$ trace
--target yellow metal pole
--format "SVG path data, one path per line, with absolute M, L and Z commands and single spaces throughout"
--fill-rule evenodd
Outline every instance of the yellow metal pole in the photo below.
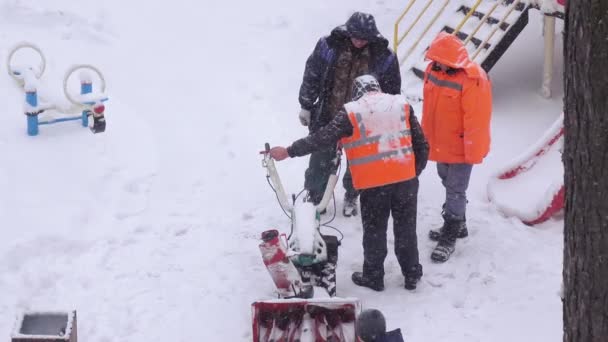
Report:
M 462 45 L 466 45 L 475 35 L 483 25 L 484 23 L 487 19 L 496 9 L 501 2 L 502 1 L 495 1 L 495 3 L 491 9 L 481 18 L 479 23 L 473 32 L 469 34 L 469 35 L 465 40 Z
M 413 22 L 406 31 L 403 36 L 399 39 L 398 43 L 400 44 L 403 40 L 410 32 L 412 29 L 429 7 L 432 4 L 433 0 L 430 0 L 427 4 L 419 14 Z
M 516 0 L 501 20 L 492 31 L 487 38 L 483 41 L 479 47 L 475 52 L 470 60 L 474 60 L 479 54 L 483 48 L 487 43 L 500 27 L 500 25 L 504 23 L 507 18 L 520 2 L 520 0 Z
M 407 55 L 401 60 L 401 64 L 402 63 L 408 58 L 419 43 L 420 41 L 425 35 L 441 14 L 447 6 L 450 0 L 446 0 L 441 8 L 435 15 L 431 21 L 427 26 L 423 32 L 413 46 L 409 49 Z
M 460 23 L 455 29 L 453 33 L 454 35 L 458 33 L 465 23 L 471 16 L 475 11 L 480 4 L 481 4 L 482 0 L 477 0 L 477 2 L 475 4 L 466 15 Z
M 396 21 L 394 27 L 394 52 L 397 53 L 398 46 L 400 42 L 399 42 L 398 38 L 399 32 L 398 30 L 399 24 L 412 7 L 416 0 L 411 0 L 406 8 L 401 14 Z

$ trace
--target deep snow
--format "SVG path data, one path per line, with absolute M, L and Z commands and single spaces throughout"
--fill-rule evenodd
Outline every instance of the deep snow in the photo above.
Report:
M 405 4 L 399 1 L 377 0 L 283 2 L 275 0 L 261 2 L 241 1 L 208 4 L 192 0 L 140 4 L 126 1 L 0 0 L 0 51 L 5 57 L 11 46 L 23 40 L 39 44 L 48 59 L 44 84 L 59 97 L 63 74 L 71 64 L 89 63 L 101 68 L 108 83 L 107 132 L 95 135 L 73 123 L 44 127 L 36 138 L 26 136 L 22 92 L 8 76 L 0 78 L 0 89 L 4 95 L 0 118 L 0 218 L 4 224 L 0 253 L 0 334 L 8 338 L 19 310 L 77 310 L 80 340 L 98 342 L 121 341 L 247 341 L 250 337 L 250 303 L 273 296 L 272 283 L 264 268 L 257 248 L 259 233 L 268 228 L 288 229 L 288 223 L 266 182 L 258 152 L 265 142 L 283 146 L 307 133 L 299 123 L 297 95 L 306 58 L 319 37 L 345 21 L 355 9 L 375 14 L 381 32 L 392 40 L 392 24 Z M 487 200 L 486 187 L 490 175 L 534 143 L 561 113 L 561 45 L 557 43 L 553 97 L 550 101 L 539 96 L 542 71 L 542 15 L 532 10 L 529 25 L 491 72 L 494 90 L 493 142 L 491 152 L 483 165 L 475 167 L 469 191 L 468 213 L 470 237 L 460 242 L 452 259 L 444 265 L 431 264 L 429 256 L 434 245 L 426 238 L 428 230 L 440 224 L 440 206 L 444 197 L 432 162 L 421 178 L 418 225 L 419 245 L 425 276 L 416 292 L 404 291 L 395 257 L 389 252 L 385 292 L 377 293 L 352 285 L 349 275 L 362 267 L 361 219 L 337 217 L 333 224 L 345 233 L 338 269 L 338 293 L 345 297 L 360 297 L 364 307 L 377 307 L 386 314 L 390 328 L 402 327 L 407 341 L 553 341 L 561 338 L 562 221 L 554 220 L 533 228 L 500 214 Z M 277 164 L 287 192 L 298 192 L 302 186 L 306 157 Z M 340 210 L 344 190 L 338 184 L 337 203 Z

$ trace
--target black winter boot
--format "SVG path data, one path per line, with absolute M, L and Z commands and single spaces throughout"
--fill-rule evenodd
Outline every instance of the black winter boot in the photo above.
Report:
M 431 229 L 429 232 L 429 239 L 433 241 L 439 241 L 441 236 L 443 233 L 446 224 L 444 220 L 444 223 L 442 227 L 438 229 Z M 466 221 L 461 221 L 460 227 L 459 228 L 457 232 L 456 238 L 466 238 L 468 235 L 468 231 L 466 223 Z
M 460 220 L 446 220 L 446 224 L 443 228 L 443 233 L 440 237 L 439 241 L 437 245 L 432 253 L 431 258 L 434 262 L 442 263 L 448 260 L 455 249 L 455 245 L 456 241 L 462 221 Z
M 353 283 L 359 286 L 366 287 L 376 291 L 384 291 L 384 283 L 383 278 L 375 278 L 369 277 L 363 274 L 363 272 L 354 272 L 352 275 L 352 279 Z
M 344 198 L 343 215 L 346 217 L 357 216 L 358 212 L 357 203 L 357 196 L 346 196 L 346 194 Z
M 423 274 L 422 265 L 418 264 L 412 267 L 404 273 L 405 281 L 404 287 L 408 290 L 412 290 L 416 289 L 417 284 L 421 278 Z
M 452 218 L 447 216 L 446 211 L 446 206 L 445 202 L 442 206 L 442 216 L 444 219 L 444 224 L 438 229 L 431 229 L 429 232 L 429 239 L 433 241 L 439 241 L 442 234 L 445 229 L 447 222 Z M 466 214 L 464 220 L 460 221 L 461 225 L 457 233 L 456 238 L 464 238 L 468 236 L 468 231 L 466 223 Z

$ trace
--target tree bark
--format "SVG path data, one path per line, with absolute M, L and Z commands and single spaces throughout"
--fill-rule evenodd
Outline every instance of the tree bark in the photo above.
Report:
M 565 170 L 565 203 L 563 293 L 563 320 L 564 342 L 608 342 L 608 0 L 568 0 L 565 19 L 564 54 L 565 114 L 564 118 L 565 140 L 563 159 Z

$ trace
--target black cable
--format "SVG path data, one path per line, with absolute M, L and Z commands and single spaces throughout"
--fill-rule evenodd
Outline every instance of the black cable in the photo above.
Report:
M 270 180 L 270 176 L 266 176 L 268 184 L 275 194 L 275 196 L 279 204 L 279 205 L 286 216 L 291 220 L 292 220 L 291 216 L 289 215 L 283 207 L 281 202 L 280 201 L 278 194 L 276 190 L 273 186 L 271 181 Z
M 336 205 L 335 195 L 332 191 L 332 197 L 333 205 L 334 211 L 333 209 L 333 214 L 332 218 L 328 221 L 321 224 L 322 226 L 331 223 L 336 218 L 336 214 L 337 210 Z
M 337 215 L 337 208 L 335 196 L 335 188 L 332 192 L 332 200 L 334 209 L 332 218 L 328 221 L 320 224 L 319 230 L 322 227 L 327 227 L 336 231 L 340 236 L 339 243 L 344 239 L 344 234 L 338 229 L 328 224 L 334 221 Z M 277 191 L 273 186 L 269 175 L 267 175 L 266 178 L 269 185 L 272 190 L 275 194 L 276 199 L 284 214 L 290 219 L 291 223 L 290 228 L 290 232 L 287 238 L 288 241 L 293 233 L 293 219 L 287 212 L 283 207 L 281 202 Z M 340 159 L 337 166 L 336 175 L 338 177 L 340 176 L 342 164 Z M 293 199 L 294 203 L 292 204 L 295 205 L 295 201 L 307 190 L 303 188 Z M 341 160 L 341 153 L 340 158 Z
M 328 221 L 323 223 L 322 225 L 326 225 L 332 222 L 333 222 L 336 217 L 337 213 L 337 208 L 335 196 L 335 186 L 332 192 L 333 208 L 334 210 L 332 218 Z M 339 153 L 340 155 L 340 160 L 336 161 L 338 162 L 336 173 L 336 177 L 339 178 L 341 171 L 342 164 L 341 161 L 341 153 Z M 338 157 L 337 155 L 336 158 Z
M 301 195 L 301 194 L 305 192 L 306 190 L 307 189 L 303 189 L 296 195 L 295 200 L 297 200 Z
M 339 235 L 340 233 L 340 239 L 337 241 L 341 242 L 343 240 L 344 236 L 344 234 L 338 229 L 330 225 L 325 224 L 321 226 L 325 227 L 335 230 Z

